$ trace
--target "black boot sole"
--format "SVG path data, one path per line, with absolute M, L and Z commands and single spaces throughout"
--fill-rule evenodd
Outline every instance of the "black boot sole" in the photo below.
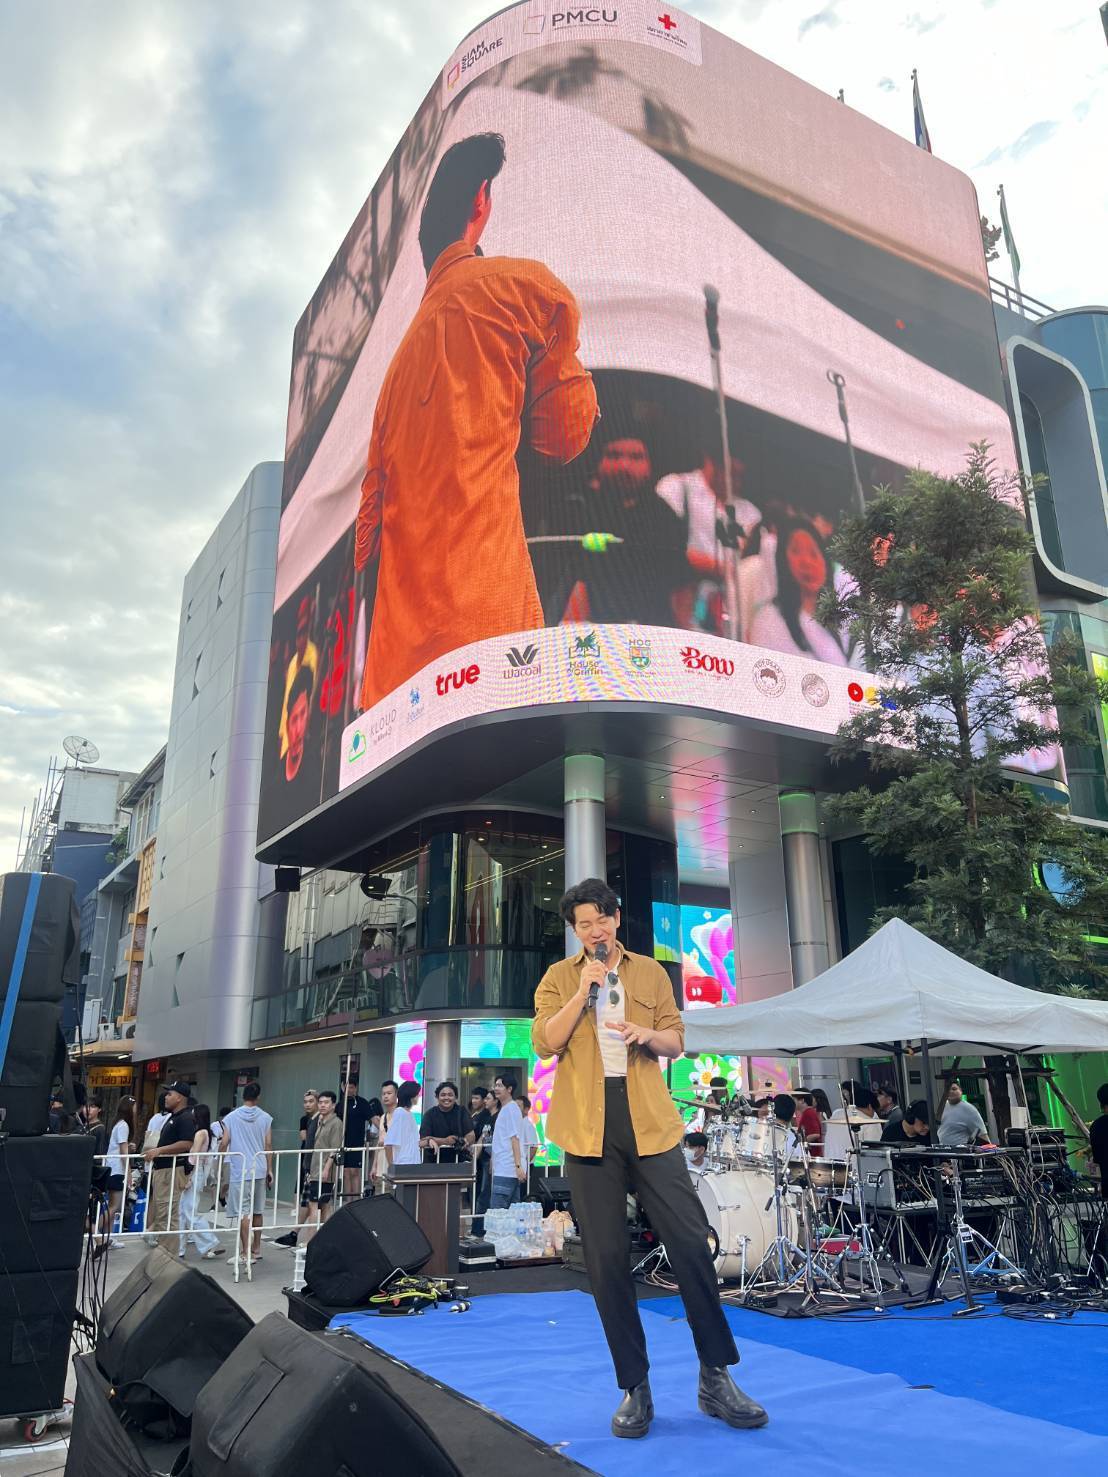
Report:
M 611 1429 L 613 1436 L 622 1439 L 640 1439 L 648 1434 L 650 1427 L 650 1420 L 639 1426 L 616 1425 L 613 1421 Z
M 738 1417 L 728 1412 L 723 1408 L 701 1397 L 698 1401 L 699 1409 L 710 1417 L 721 1419 L 732 1428 L 739 1429 L 755 1429 L 765 1426 L 768 1422 L 768 1414 L 764 1412 L 759 1416 L 747 1418 Z

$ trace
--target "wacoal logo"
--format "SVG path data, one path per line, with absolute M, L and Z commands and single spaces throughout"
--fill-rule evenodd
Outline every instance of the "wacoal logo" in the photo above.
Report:
M 506 653 L 506 659 L 509 665 L 502 674 L 506 679 L 519 679 L 538 675 L 542 671 L 541 664 L 537 660 L 540 648 L 533 644 L 529 644 L 522 648 L 510 647 Z
M 681 649 L 682 664 L 690 671 L 700 671 L 722 677 L 733 676 L 735 668 L 732 660 L 706 653 L 691 645 Z
M 460 690 L 464 687 L 474 685 L 478 682 L 480 675 L 480 667 L 476 664 L 472 664 L 453 672 L 436 675 L 435 686 L 437 694 L 442 696 L 453 690 Z

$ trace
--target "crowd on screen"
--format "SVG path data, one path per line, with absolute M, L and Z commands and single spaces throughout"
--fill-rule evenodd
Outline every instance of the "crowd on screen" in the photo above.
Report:
M 825 590 L 843 590 L 848 577 L 826 550 L 834 525 L 821 513 L 809 513 L 786 501 L 767 500 L 760 507 L 743 494 L 743 463 L 733 459 L 730 500 L 720 459 L 706 453 L 697 467 L 655 478 L 649 446 L 640 436 L 621 436 L 601 443 L 580 518 L 617 541 L 600 553 L 584 554 L 559 588 L 550 586 L 543 593 L 548 619 L 657 624 L 736 638 L 778 651 L 805 655 L 832 665 L 854 666 L 858 657 L 846 633 L 821 622 L 816 612 Z

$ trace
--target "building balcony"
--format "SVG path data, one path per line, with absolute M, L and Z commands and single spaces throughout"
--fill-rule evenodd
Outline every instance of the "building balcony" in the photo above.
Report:
M 444 1011 L 467 1016 L 485 1014 L 531 1014 L 536 986 L 548 967 L 564 955 L 559 948 L 474 949 L 461 947 L 439 950 L 413 951 L 385 964 L 374 963 L 370 968 L 349 965 L 313 982 L 253 1001 L 250 1039 L 262 1041 L 340 1028 L 413 1019 Z

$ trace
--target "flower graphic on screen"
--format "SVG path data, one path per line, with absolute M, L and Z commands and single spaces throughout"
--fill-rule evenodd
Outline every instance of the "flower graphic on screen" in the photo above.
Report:
M 422 1084 L 424 1075 L 425 1042 L 420 1041 L 409 1049 L 406 1059 L 399 1065 L 398 1076 L 401 1081 L 414 1081 Z
M 713 1079 L 723 1077 L 726 1081 L 729 1094 L 739 1090 L 741 1086 L 741 1061 L 739 1057 L 719 1056 L 709 1053 L 703 1053 L 693 1060 L 689 1083 L 693 1089 L 708 1089 Z

